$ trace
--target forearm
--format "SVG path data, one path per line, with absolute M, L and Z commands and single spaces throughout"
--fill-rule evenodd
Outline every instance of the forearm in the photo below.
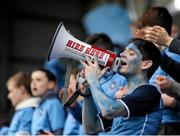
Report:
M 104 117 L 108 119 L 112 119 L 119 116 L 127 116 L 127 111 L 124 105 L 121 101 L 116 101 L 110 98 L 103 92 L 101 87 L 99 83 L 99 81 L 95 80 L 93 80 L 90 84 L 90 88 L 92 93 L 93 99 L 95 99 L 97 101 L 98 107 L 99 107 L 101 112 L 103 116 Z
M 169 57 L 165 54 L 164 53 L 161 63 L 161 68 L 174 79 L 178 82 L 180 82 L 180 78 L 179 73 L 180 75 L 180 63 L 175 61 Z M 177 72 L 174 72 L 175 71 Z
M 77 121 L 81 124 L 82 124 L 82 108 L 80 104 L 76 102 L 73 107 L 69 107 L 69 110 L 70 112 Z
M 97 112 L 92 96 L 88 97 L 86 97 L 84 98 L 83 109 L 82 118 L 83 116 L 83 123 L 84 129 L 86 134 L 90 134 L 94 135 L 101 131 L 101 125 L 99 120 L 97 116 Z
M 178 94 L 179 98 L 180 96 L 180 83 L 176 82 L 177 81 L 172 81 L 170 88 L 171 91 L 177 94 Z
M 173 39 L 169 47 L 169 51 L 173 52 L 177 54 L 180 54 L 180 40 L 174 39 Z

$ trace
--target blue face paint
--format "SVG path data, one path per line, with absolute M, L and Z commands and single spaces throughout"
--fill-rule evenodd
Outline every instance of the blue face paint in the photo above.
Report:
M 124 60 L 126 61 L 127 65 L 127 66 L 128 67 L 124 68 L 121 69 L 120 67 L 120 73 L 125 75 L 127 77 L 133 75 L 139 71 L 140 63 L 142 59 L 142 55 L 140 51 L 134 43 L 130 43 L 126 48 L 126 50 L 124 52 Z M 122 55 L 122 60 L 123 58 L 123 53 Z M 132 55 L 131 52 L 134 52 Z
M 137 56 L 137 59 L 140 60 L 142 59 L 142 55 L 140 51 L 134 43 L 130 43 L 126 48 L 126 49 L 130 49 L 136 52 Z

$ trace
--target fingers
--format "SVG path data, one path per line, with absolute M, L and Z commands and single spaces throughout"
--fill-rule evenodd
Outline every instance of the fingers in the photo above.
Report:
M 137 29 L 136 34 L 136 38 L 140 38 L 144 39 L 144 32 L 141 30 Z
M 145 34 L 144 35 L 145 38 L 157 39 L 155 38 L 159 37 L 159 31 L 151 27 L 149 28 L 148 28 L 145 30 L 144 31 Z
M 98 63 L 97 54 L 94 54 L 94 62 L 92 62 L 90 57 L 85 55 L 85 58 L 86 62 L 81 60 L 79 60 L 82 65 L 86 68 L 91 65 L 100 65 Z
M 166 78 L 165 76 L 157 76 L 155 82 L 159 85 L 161 85 L 164 81 Z
M 86 55 L 84 55 L 85 56 L 85 61 L 79 60 L 81 64 L 82 64 L 84 67 L 87 67 L 88 65 L 91 65 L 93 64 L 89 56 Z M 85 61 L 87 61 L 85 62 Z M 86 62 L 88 62 L 86 63 Z
M 164 28 L 160 26 L 153 26 L 153 28 L 159 31 L 166 31 L 165 28 Z
M 85 55 L 86 60 L 89 65 L 92 65 L 92 60 L 91 62 L 90 57 L 86 56 Z
M 84 67 L 86 68 L 88 66 L 84 61 L 80 60 L 79 59 L 80 62 L 83 66 Z
M 110 67 L 106 67 L 101 70 L 101 75 L 104 75 L 106 71 L 110 69 Z
M 161 81 L 162 81 L 168 77 L 161 75 L 160 75 L 156 77 L 156 80 Z
M 121 98 L 126 94 L 127 94 L 128 91 L 126 87 L 125 86 L 121 86 L 123 87 L 120 87 L 118 91 L 116 92 L 114 97 L 116 98 L 114 99 L 120 99 Z
M 159 85 L 161 89 L 169 89 L 172 83 L 172 82 L 168 77 L 164 76 L 158 76 L 155 81 L 157 85 L 158 84 Z
M 94 64 L 97 65 L 98 65 L 98 63 L 97 54 L 94 54 Z

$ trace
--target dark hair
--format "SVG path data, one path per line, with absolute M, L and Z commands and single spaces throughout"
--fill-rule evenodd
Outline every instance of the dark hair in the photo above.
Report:
M 56 77 L 53 73 L 48 70 L 44 68 L 35 68 L 37 69 L 33 70 L 33 72 L 37 71 L 41 71 L 45 73 L 49 81 L 57 82 L 55 81 L 57 81 Z
M 23 86 L 26 90 L 29 95 L 32 96 L 30 85 L 31 79 L 29 74 L 24 72 L 20 72 L 22 71 L 18 72 L 13 75 L 8 79 L 7 84 L 8 86 L 9 84 L 9 83 L 13 81 L 16 87 L 18 87 Z
M 95 45 L 97 47 L 107 50 L 113 51 L 114 50 L 114 46 L 112 41 L 107 34 L 103 33 L 99 33 L 97 34 L 91 35 L 88 37 L 87 38 L 85 41 L 87 43 L 91 45 Z
M 131 43 L 134 43 L 140 51 L 142 55 L 142 60 L 151 60 L 153 62 L 152 66 L 148 69 L 147 74 L 149 80 L 153 74 L 158 67 L 160 63 L 161 59 L 161 53 L 159 49 L 151 42 L 138 38 L 133 38 L 135 39 L 132 39 Z
M 151 26 L 158 25 L 166 29 L 166 30 L 170 35 L 171 33 L 172 21 L 173 21 L 172 17 L 168 10 L 164 7 L 153 7 L 151 8 L 143 14 L 143 17 L 141 18 L 139 27 L 142 28 L 146 26 Z

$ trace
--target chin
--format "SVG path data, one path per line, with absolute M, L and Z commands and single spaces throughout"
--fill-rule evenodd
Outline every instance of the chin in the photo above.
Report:
M 40 94 L 35 93 L 31 93 L 34 95 L 32 96 L 36 96 L 35 97 L 39 95 Z
M 120 68 L 119 71 L 119 73 L 124 74 L 128 71 L 124 68 Z
M 124 76 L 126 76 L 127 75 L 125 71 L 119 70 L 119 72 L 118 73 Z
M 18 104 L 13 103 L 12 104 L 14 107 Z

